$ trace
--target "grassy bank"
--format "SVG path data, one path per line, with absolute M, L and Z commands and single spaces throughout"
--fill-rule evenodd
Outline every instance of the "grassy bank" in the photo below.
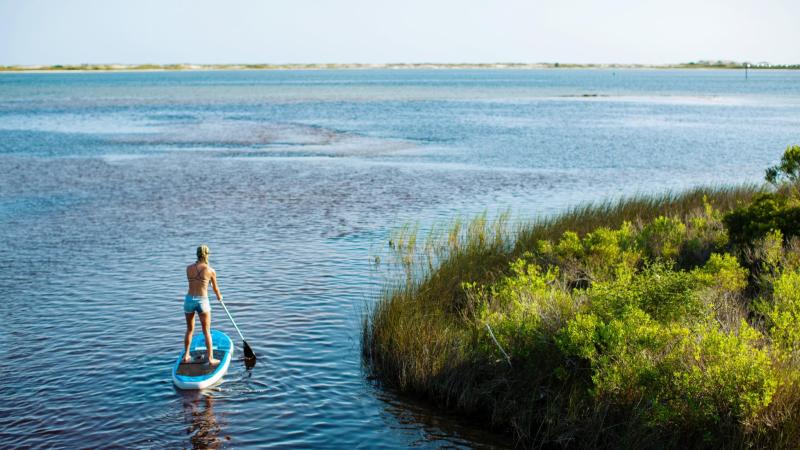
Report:
M 365 316 L 362 347 L 365 365 L 375 378 L 404 392 L 429 398 L 446 407 L 485 418 L 492 427 L 515 434 L 525 447 L 570 448 L 793 448 L 800 445 L 800 241 L 800 197 L 797 193 L 798 164 L 776 168 L 775 187 L 702 188 L 678 194 L 636 198 L 576 208 L 557 217 L 511 228 L 504 217 L 489 223 L 482 217 L 420 242 L 411 228 L 399 233 L 390 244 L 398 264 L 406 273 L 404 280 L 390 287 Z

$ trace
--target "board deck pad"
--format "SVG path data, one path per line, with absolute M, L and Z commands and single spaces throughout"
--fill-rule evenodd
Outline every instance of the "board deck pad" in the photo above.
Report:
M 206 363 L 207 351 L 204 349 L 192 351 L 190 353 L 192 357 L 192 362 L 186 363 L 180 363 L 177 370 L 177 375 L 188 376 L 202 376 L 210 374 L 219 366 L 216 365 L 212 366 Z M 223 361 L 226 356 L 226 351 L 215 349 L 214 352 L 214 358 Z
M 193 359 L 188 363 L 183 363 L 183 351 L 178 355 L 172 367 L 172 381 L 178 389 L 205 389 L 222 381 L 223 377 L 227 372 L 234 352 L 234 347 L 230 337 L 220 330 L 210 330 L 213 341 L 214 357 L 220 360 L 220 364 L 212 366 L 207 363 L 207 353 L 204 339 L 195 339 L 192 343 L 189 356 Z

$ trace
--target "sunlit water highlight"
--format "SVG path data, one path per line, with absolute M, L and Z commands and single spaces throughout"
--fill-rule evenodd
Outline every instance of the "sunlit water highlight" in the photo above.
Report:
M 358 351 L 361 313 L 380 291 L 383 279 L 371 266 L 371 256 L 382 253 L 391 230 L 416 221 L 424 227 L 456 217 L 510 209 L 515 219 L 550 214 L 584 201 L 705 184 L 757 181 L 786 145 L 800 141 L 800 72 L 751 72 L 749 81 L 739 71 L 332 71 L 216 72 L 0 75 L 0 266 L 5 280 L 0 337 L 6 356 L 0 367 L 0 447 L 252 448 L 257 447 L 507 447 L 514 442 L 476 429 L 475 425 L 373 386 L 363 375 Z M 208 243 L 228 306 L 260 358 L 253 370 L 234 360 L 224 383 L 203 393 L 181 393 L 172 387 L 169 371 L 182 343 L 184 270 L 198 242 Z M 220 307 L 214 304 L 214 325 L 235 336 Z

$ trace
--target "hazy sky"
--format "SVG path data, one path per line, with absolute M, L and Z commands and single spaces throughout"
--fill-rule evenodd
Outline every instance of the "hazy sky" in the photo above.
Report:
M 499 62 L 576 62 L 667 63 L 711 59 L 800 64 L 800 0 L 607 0 L 601 1 L 575 0 L 205 0 L 0 0 L 0 64 L 151 63 L 192 63 Z

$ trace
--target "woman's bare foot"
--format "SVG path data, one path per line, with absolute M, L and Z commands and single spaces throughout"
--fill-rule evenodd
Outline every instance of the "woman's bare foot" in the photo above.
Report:
M 185 353 L 183 358 L 182 361 L 184 363 L 190 363 L 193 359 L 190 353 Z
M 211 366 L 218 365 L 220 362 L 220 360 L 214 358 L 210 358 L 209 357 L 208 362 Z

